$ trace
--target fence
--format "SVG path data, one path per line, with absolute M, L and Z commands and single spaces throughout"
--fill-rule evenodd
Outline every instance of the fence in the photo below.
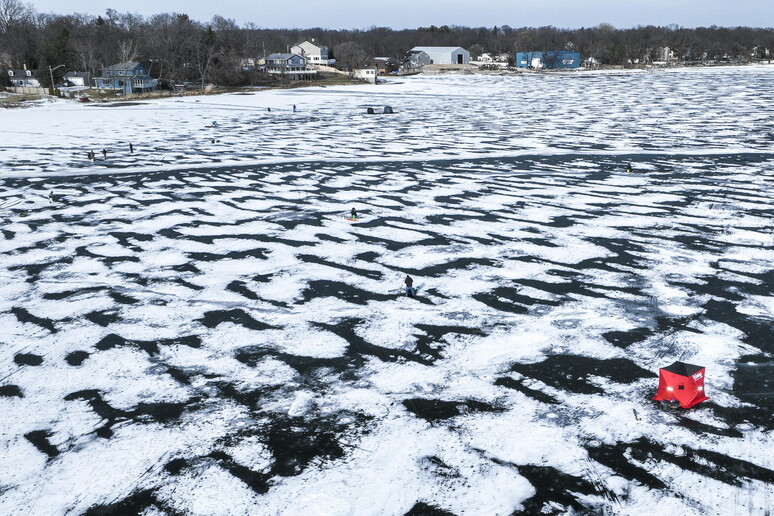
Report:
M 48 95 L 50 91 L 46 88 L 34 87 L 22 87 L 16 86 L 18 87 L 11 87 L 5 88 L 9 91 L 25 94 L 44 95 Z
M 336 73 L 344 75 L 349 75 L 349 72 L 338 70 L 337 68 L 329 66 L 324 65 L 310 64 L 310 67 L 316 70 L 322 71 L 325 72 Z

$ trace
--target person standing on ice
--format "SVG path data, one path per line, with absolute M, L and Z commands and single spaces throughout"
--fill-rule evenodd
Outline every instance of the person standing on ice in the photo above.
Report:
M 405 292 L 407 297 L 413 297 L 415 292 L 413 288 L 413 278 L 410 277 L 410 275 L 407 275 L 404 281 L 406 288 Z
M 357 212 L 355 208 L 354 207 L 351 209 L 350 218 L 355 219 L 357 219 Z
M 106 159 L 107 155 L 107 150 L 103 148 L 102 150 L 103 158 Z
M 626 167 L 626 171 L 627 173 L 631 173 L 633 170 L 631 164 L 632 163 L 628 163 Z

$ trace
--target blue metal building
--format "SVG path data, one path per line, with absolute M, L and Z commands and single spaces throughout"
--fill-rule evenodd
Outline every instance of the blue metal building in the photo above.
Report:
M 516 68 L 529 68 L 564 69 L 577 68 L 581 66 L 581 56 L 579 52 L 563 51 L 543 51 L 539 52 L 518 52 L 516 55 Z

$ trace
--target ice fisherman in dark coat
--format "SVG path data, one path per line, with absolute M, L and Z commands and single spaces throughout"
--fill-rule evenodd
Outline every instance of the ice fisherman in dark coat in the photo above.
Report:
M 406 286 L 406 296 L 411 297 L 415 296 L 414 295 L 415 291 L 413 288 L 413 278 L 410 277 L 410 275 L 407 275 L 404 281 L 404 282 Z

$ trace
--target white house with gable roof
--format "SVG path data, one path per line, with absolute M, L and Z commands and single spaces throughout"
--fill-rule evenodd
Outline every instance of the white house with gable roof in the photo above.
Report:
M 335 64 L 335 59 L 330 59 L 328 47 L 315 44 L 313 39 L 310 41 L 306 41 L 291 48 L 291 53 L 299 55 L 305 58 L 308 64 L 313 65 L 324 65 L 326 66 Z
M 12 85 L 16 87 L 28 87 L 39 88 L 41 85 L 38 79 L 38 71 L 34 70 L 28 70 L 25 65 L 24 69 L 11 69 L 7 71 L 9 79 Z

